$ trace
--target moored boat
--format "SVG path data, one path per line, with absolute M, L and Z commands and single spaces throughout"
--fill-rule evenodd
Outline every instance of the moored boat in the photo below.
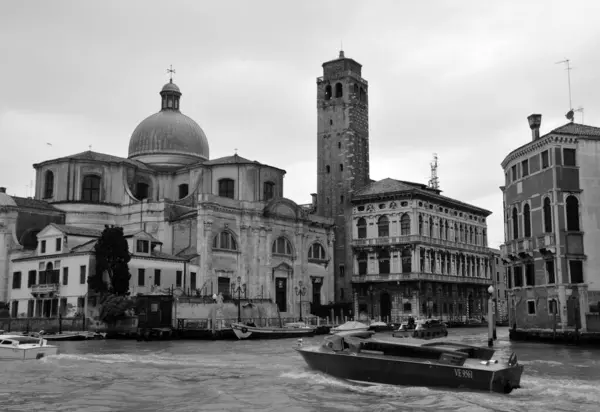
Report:
M 411 337 L 421 339 L 433 339 L 448 336 L 448 332 L 445 324 L 441 321 L 437 319 L 429 319 L 425 320 L 420 320 L 415 323 L 413 328 L 411 330 L 410 325 L 403 324 L 397 331 L 393 332 L 392 337 L 403 338 Z
M 424 344 L 386 341 L 373 338 L 363 339 L 348 335 L 334 335 L 326 338 L 322 345 L 314 347 L 296 347 L 310 368 L 343 379 L 353 381 L 397 385 L 460 388 L 506 393 L 520 387 L 520 381 L 524 366 L 519 365 L 515 352 L 506 360 L 497 359 L 495 349 L 467 345 L 453 342 L 429 342 Z
M 316 327 L 296 323 L 284 326 L 279 328 L 275 327 L 258 327 L 240 323 L 232 323 L 231 326 L 233 331 L 238 339 L 273 339 L 294 338 L 315 336 Z
M 39 359 L 46 356 L 55 355 L 58 353 L 58 347 L 53 345 L 48 345 L 46 340 L 42 338 L 37 338 L 20 335 L 13 335 L 5 334 L 0 336 L 0 359 L 5 360 L 14 360 Z
M 363 323 L 355 321 L 349 321 L 330 330 L 331 335 L 332 334 L 336 334 L 340 332 L 368 331 L 369 330 L 369 326 Z

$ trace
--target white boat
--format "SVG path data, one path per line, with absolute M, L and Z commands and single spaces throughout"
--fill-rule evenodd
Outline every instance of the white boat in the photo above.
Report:
M 301 323 L 286 324 L 284 328 L 270 327 L 261 327 L 251 326 L 247 324 L 239 323 L 232 323 L 231 327 L 236 336 L 241 340 L 246 339 L 276 339 L 305 337 L 309 337 L 315 335 L 316 327 L 311 326 Z
M 330 332 L 332 334 L 351 332 L 365 331 L 369 330 L 369 326 L 363 323 L 354 321 L 349 321 L 337 327 L 331 329 Z
M 0 360 L 14 360 L 39 359 L 46 356 L 55 355 L 58 353 L 58 347 L 53 345 L 48 345 L 46 340 L 42 338 L 38 338 L 20 335 L 11 335 L 5 334 L 0 336 Z

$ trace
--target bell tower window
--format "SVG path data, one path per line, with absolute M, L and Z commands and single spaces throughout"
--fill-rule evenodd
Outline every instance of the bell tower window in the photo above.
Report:
M 341 83 L 336 83 L 335 88 L 335 96 L 336 98 L 340 98 L 343 97 L 343 87 Z

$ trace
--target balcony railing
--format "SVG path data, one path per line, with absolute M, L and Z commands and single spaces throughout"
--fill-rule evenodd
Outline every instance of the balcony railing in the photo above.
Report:
M 509 258 L 511 257 L 516 258 L 520 255 L 532 255 L 535 250 L 550 249 L 555 247 L 555 236 L 553 233 L 547 234 L 533 238 L 524 238 L 510 241 L 505 244 L 500 246 L 501 254 L 502 258 Z
M 32 294 L 47 294 L 52 292 L 56 293 L 58 292 L 60 287 L 59 284 L 55 283 L 51 283 L 49 284 L 40 284 L 32 285 Z
M 381 246 L 397 244 L 414 243 L 420 243 L 450 248 L 458 248 L 468 250 L 477 253 L 488 253 L 489 251 L 487 247 L 460 242 L 456 242 L 448 240 L 432 237 L 420 235 L 406 235 L 402 236 L 395 236 L 359 239 L 352 239 L 352 245 L 356 247 L 365 246 Z
M 542 236 L 538 236 L 536 239 L 536 248 L 539 249 L 546 249 L 553 248 L 556 246 L 555 237 L 554 233 L 550 233 Z
M 455 276 L 451 275 L 410 272 L 410 273 L 371 274 L 363 275 L 352 275 L 352 283 L 384 282 L 393 281 L 429 281 L 453 283 L 468 284 L 490 285 L 492 281 L 491 279 L 476 277 Z

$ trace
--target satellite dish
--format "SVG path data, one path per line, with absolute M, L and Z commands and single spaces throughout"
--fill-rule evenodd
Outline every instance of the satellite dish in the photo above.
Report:
M 568 120 L 573 121 L 574 119 L 574 112 L 573 110 L 569 110 L 571 111 L 567 112 L 566 117 Z

